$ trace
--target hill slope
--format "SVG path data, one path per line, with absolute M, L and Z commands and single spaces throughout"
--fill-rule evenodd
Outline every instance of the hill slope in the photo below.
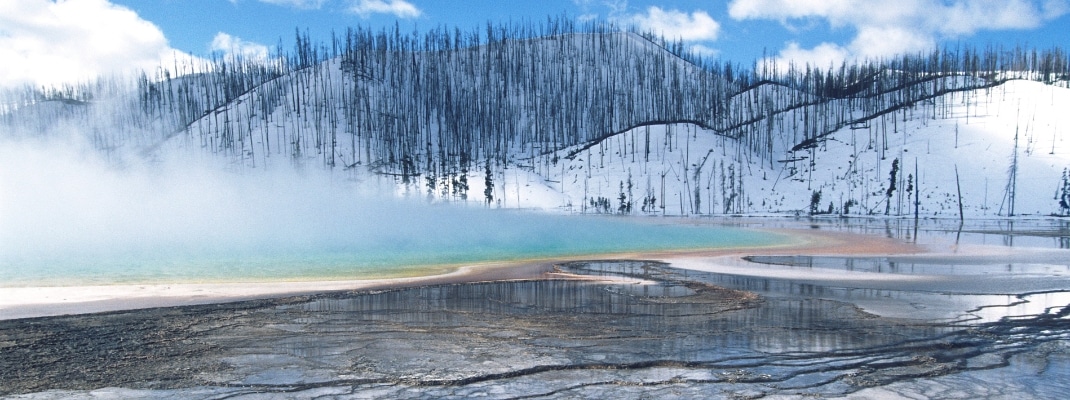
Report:
M 730 64 L 697 63 L 672 44 L 647 36 L 596 29 L 586 32 L 565 31 L 542 37 L 489 30 L 486 40 L 441 30 L 409 38 L 395 33 L 352 30 L 328 53 L 306 44 L 293 57 L 261 62 L 222 60 L 206 73 L 98 82 L 81 90 L 5 99 L 0 121 L 4 136 L 47 136 L 74 129 L 104 152 L 134 152 L 147 156 L 176 152 L 210 153 L 230 160 L 235 170 L 245 171 L 294 165 L 390 177 L 401 194 L 441 201 L 599 213 L 690 215 L 764 213 L 913 215 L 938 216 L 958 216 L 961 190 L 962 211 L 968 216 L 1067 214 L 1059 202 L 1070 188 L 1062 172 L 1070 165 L 1070 151 L 1059 128 L 1068 121 L 1057 111 L 1070 102 L 1066 85 L 1070 61 L 1058 50 L 1028 57 L 1026 52 L 945 52 L 842 67 L 837 70 L 746 71 Z

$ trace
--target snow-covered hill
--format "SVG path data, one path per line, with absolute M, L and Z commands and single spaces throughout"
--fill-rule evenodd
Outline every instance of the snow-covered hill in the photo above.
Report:
M 629 130 L 566 158 L 573 148 L 520 162 L 516 167 L 493 178 L 506 182 L 495 194 L 502 206 L 590 212 L 621 213 L 621 203 L 631 203 L 631 214 L 671 215 L 773 213 L 801 214 L 822 213 L 864 215 L 913 215 L 917 199 L 919 216 L 958 218 L 960 189 L 965 217 L 1012 215 L 1010 190 L 1014 189 L 1013 215 L 1047 215 L 1064 213 L 1059 204 L 1065 169 L 1070 167 L 1070 144 L 1066 131 L 1070 118 L 1064 110 L 1070 102 L 1070 89 L 1017 79 L 992 88 L 961 93 L 911 108 L 892 118 L 839 128 L 810 150 L 780 153 L 782 158 L 769 163 L 742 149 L 739 142 L 690 124 L 657 125 Z M 476 173 L 469 178 L 474 192 L 483 193 L 483 177 Z M 1010 183 L 1017 134 L 1017 182 Z M 888 195 L 893 163 L 898 163 L 894 190 Z M 976 103 L 967 107 L 962 100 L 964 96 Z M 815 193 L 821 198 L 811 211 Z
M 442 29 L 411 38 L 388 32 L 350 31 L 330 52 L 299 42 L 297 54 L 264 62 L 224 60 L 198 74 L 97 82 L 74 91 L 6 96 L 0 114 L 0 137 L 50 136 L 74 130 L 100 150 L 151 158 L 178 152 L 210 154 L 230 161 L 231 171 L 246 173 L 279 168 L 325 169 L 359 181 L 393 181 L 397 195 L 489 207 L 532 208 L 565 212 L 647 215 L 698 215 L 755 213 L 956 216 L 970 216 L 1067 214 L 1070 188 L 1064 170 L 1070 166 L 1070 146 L 1064 138 L 1070 94 L 1066 55 L 1058 50 L 1028 57 L 1026 51 L 939 53 L 842 67 L 834 70 L 745 71 L 732 64 L 695 61 L 670 43 L 647 36 L 599 29 L 518 35 L 489 29 L 486 40 Z

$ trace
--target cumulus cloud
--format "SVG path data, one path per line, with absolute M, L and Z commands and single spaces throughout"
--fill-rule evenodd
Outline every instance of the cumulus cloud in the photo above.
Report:
M 785 48 L 780 52 L 779 56 L 781 60 L 794 62 L 799 65 L 810 65 L 825 68 L 830 66 L 830 63 L 834 63 L 838 60 L 846 60 L 849 56 L 849 50 L 833 43 L 823 43 L 811 49 L 804 49 L 796 42 L 789 42 Z M 786 70 L 787 66 L 785 61 L 784 65 L 778 65 L 781 70 Z
M 665 10 L 659 7 L 652 6 L 647 9 L 645 14 L 635 14 L 622 19 L 624 23 L 632 24 L 644 30 L 650 31 L 674 39 L 681 39 L 687 41 L 712 41 L 717 39 L 720 29 L 720 24 L 711 17 L 707 12 L 699 10 L 689 13 L 676 10 Z
M 152 70 L 161 64 L 172 65 L 175 57 L 186 58 L 183 54 L 169 47 L 167 40 L 161 30 L 153 24 L 142 19 L 132 10 L 112 4 L 106 0 L 55 1 L 43 0 L 24 0 L 20 1 L 0 1 L 0 61 L 0 86 L 12 86 L 25 84 L 44 85 L 85 80 L 103 74 L 125 72 L 133 70 Z
M 391 14 L 399 18 L 415 18 L 422 15 L 422 11 L 413 4 L 403 0 L 360 0 L 353 3 L 349 9 L 352 12 L 364 18 L 368 18 L 374 14 Z
M 855 36 L 846 44 L 823 43 L 811 49 L 801 49 L 797 43 L 789 43 L 779 56 L 779 62 L 811 62 L 821 66 L 846 60 L 882 57 L 908 52 L 922 51 L 933 48 L 939 40 L 967 36 L 987 30 L 1032 29 L 1070 12 L 1070 1 L 1064 0 L 902 0 L 894 2 L 877 2 L 869 0 L 732 0 L 728 9 L 730 17 L 737 20 L 760 19 L 777 20 L 786 26 L 793 27 L 792 23 L 802 21 L 824 21 L 833 29 L 852 29 Z
M 248 60 L 262 60 L 267 59 L 269 52 L 268 47 L 258 43 L 245 41 L 238 37 L 233 36 L 223 32 L 218 32 L 211 43 L 211 51 L 221 53 L 227 59 L 235 59 L 240 58 Z

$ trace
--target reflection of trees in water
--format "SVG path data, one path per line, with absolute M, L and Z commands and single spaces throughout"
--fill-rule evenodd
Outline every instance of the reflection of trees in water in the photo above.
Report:
M 998 244 L 1008 247 L 1039 247 L 1070 248 L 1070 221 L 1063 218 L 1010 220 L 996 219 L 969 219 L 961 221 L 957 219 L 921 219 L 916 221 L 909 218 L 880 218 L 882 219 L 841 217 L 833 219 L 819 218 L 811 218 L 807 221 L 812 229 L 824 229 L 853 232 L 923 243 L 938 238 L 943 238 L 956 244 Z

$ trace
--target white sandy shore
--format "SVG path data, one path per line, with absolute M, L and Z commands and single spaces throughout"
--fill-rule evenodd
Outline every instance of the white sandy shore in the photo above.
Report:
M 145 308 L 217 303 L 269 297 L 278 297 L 328 291 L 349 290 L 386 286 L 398 286 L 418 281 L 422 278 L 401 278 L 397 279 L 299 282 L 217 283 L 123 285 L 0 288 L 0 319 L 13 319 L 56 315 L 90 313 Z M 447 275 L 458 276 L 465 274 L 462 269 Z
M 336 291 L 392 288 L 433 284 L 512 279 L 534 279 L 552 277 L 552 264 L 567 260 L 540 260 L 525 262 L 465 266 L 446 274 L 432 276 L 388 279 L 286 282 L 156 284 L 126 285 L 0 288 L 0 319 L 12 319 L 172 306 L 219 303 L 252 299 L 282 297 Z M 788 246 L 742 249 L 658 253 L 617 254 L 607 257 L 582 257 L 586 259 L 598 258 L 663 260 L 683 267 L 717 272 L 761 274 L 753 268 L 745 268 L 739 258 L 745 255 L 775 254 L 808 255 L 880 255 L 922 253 L 924 249 L 895 240 L 845 233 L 780 230 L 802 240 Z M 877 274 L 858 273 L 860 279 L 875 279 Z M 828 277 L 841 279 L 850 277 L 839 271 Z M 881 279 L 898 279 L 885 274 Z M 784 272 L 769 271 L 778 275 Z
M 73 286 L 0 288 L 0 320 L 74 314 L 78 314 L 160 307 L 219 303 L 264 298 L 272 298 L 338 291 L 393 288 L 433 284 L 540 277 L 553 267 L 542 262 L 462 266 L 448 273 L 438 275 L 401 278 L 355 280 L 197 283 Z

